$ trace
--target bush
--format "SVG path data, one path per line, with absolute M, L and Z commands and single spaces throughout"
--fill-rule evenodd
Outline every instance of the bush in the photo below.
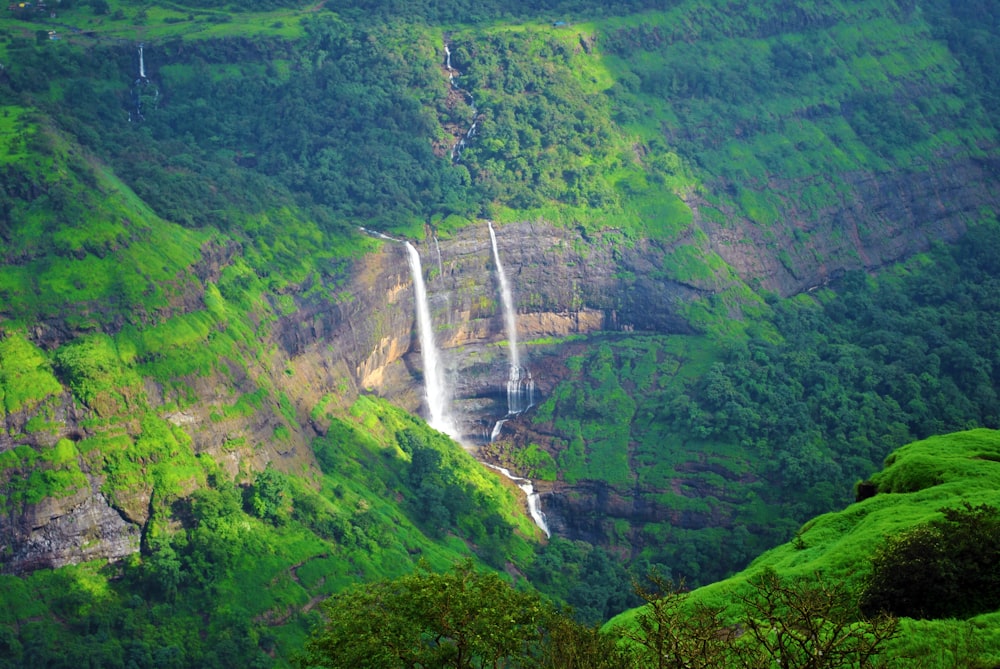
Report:
M 974 507 L 967 503 L 958 509 L 942 509 L 943 517 L 889 538 L 876 552 L 872 560 L 872 572 L 861 599 L 861 608 L 867 614 L 882 612 L 914 618 L 962 618 L 1000 609 L 1000 515 L 995 507 L 984 505 Z

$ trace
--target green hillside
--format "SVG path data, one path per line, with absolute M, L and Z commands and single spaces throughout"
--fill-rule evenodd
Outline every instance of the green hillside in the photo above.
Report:
M 541 593 L 558 629 L 582 643 L 586 632 L 558 623 L 564 603 L 584 625 L 597 625 L 640 601 L 627 584 L 652 570 L 700 587 L 691 598 L 719 606 L 766 567 L 791 580 L 821 572 L 860 594 L 869 560 L 886 536 L 941 517 L 940 508 L 997 503 L 989 489 L 994 433 L 972 428 L 1000 428 L 998 102 L 1000 3 L 939 0 L 598 2 L 348 3 L 66 0 L 13 4 L 0 17 L 0 667 L 289 667 L 322 617 L 322 601 L 351 587 L 451 568 L 499 575 L 527 598 Z M 543 276 L 532 286 L 514 266 L 519 316 L 538 336 L 524 344 L 546 393 L 481 455 L 535 480 L 557 531 L 549 540 L 529 516 L 522 492 L 416 416 L 423 395 L 407 267 L 376 232 L 438 248 L 430 271 L 439 333 L 454 337 L 454 354 L 499 359 L 506 345 L 495 332 L 492 266 L 468 249 L 483 221 L 530 227 Z M 906 619 L 886 652 L 949 667 L 947 653 L 999 662 L 987 612 L 975 614 L 968 626 Z M 851 488 L 892 453 L 873 497 L 851 505 Z M 667 327 L 637 331 L 627 319 L 657 309 Z
M 762 554 L 749 567 L 732 577 L 690 592 L 690 602 L 734 608 L 738 595 L 748 583 L 770 569 L 790 580 L 820 578 L 827 582 L 840 584 L 856 599 L 872 579 L 872 561 L 889 540 L 943 518 L 942 510 L 984 505 L 993 508 L 993 529 L 978 538 L 992 554 L 993 566 L 983 568 L 994 571 L 996 558 L 995 547 L 987 541 L 996 539 L 995 512 L 1000 503 L 996 460 L 1000 453 L 1000 436 L 996 431 L 981 429 L 936 437 L 906 445 L 888 456 L 885 468 L 870 478 L 873 496 L 853 504 L 846 509 L 816 517 L 800 528 L 794 540 Z M 996 599 L 992 609 L 977 615 L 940 619 L 902 618 L 898 636 L 887 643 L 886 654 L 901 666 L 938 667 L 992 667 L 1000 656 L 1000 637 L 996 633 Z M 606 628 L 633 625 L 637 611 L 630 611 L 611 621 Z M 957 599 L 974 599 L 982 593 L 958 590 L 950 594 Z M 954 531 L 947 541 L 957 549 L 960 534 Z M 913 588 L 927 588 L 930 584 L 913 579 Z M 926 578 L 934 578 L 934 571 L 918 572 Z M 919 570 L 917 563 L 911 563 L 908 569 Z M 999 592 L 990 588 L 990 595 L 995 598 Z M 964 562 L 966 569 L 978 568 Z M 941 572 L 935 578 L 947 578 Z
M 361 397 L 346 416 L 332 419 L 329 431 L 312 443 L 321 468 L 293 476 L 268 467 L 239 486 L 209 456 L 192 454 L 189 443 L 173 442 L 173 453 L 140 452 L 146 432 L 134 444 L 90 439 L 74 444 L 67 440 L 40 454 L 26 445 L 2 454 L 7 512 L 46 495 L 63 496 L 78 483 L 77 457 L 92 468 L 99 457 L 110 459 L 108 483 L 151 481 L 153 515 L 142 538 L 142 552 L 113 565 L 96 562 L 36 572 L 26 577 L 2 576 L 4 603 L 4 666 L 67 666 L 84 663 L 112 666 L 133 660 L 138 666 L 222 666 L 269 662 L 268 653 L 287 661 L 317 619 L 316 604 L 349 584 L 405 574 L 420 560 L 439 570 L 474 554 L 494 567 L 531 557 L 530 539 L 537 530 L 518 508 L 511 490 L 452 443 L 414 418 L 379 401 Z M 156 462 L 150 467 L 129 457 Z
M 849 503 L 854 482 L 878 468 L 888 452 L 911 441 L 951 430 L 997 424 L 997 372 L 993 359 L 997 345 L 996 223 L 983 221 L 953 246 L 936 248 L 872 279 L 851 273 L 832 290 L 824 289 L 772 304 L 769 319 L 753 321 L 745 338 L 720 343 L 703 337 L 638 334 L 602 336 L 567 360 L 569 374 L 531 417 L 528 443 L 547 443 L 556 467 L 547 475 L 542 465 L 519 462 L 520 452 L 508 443 L 494 446 L 524 472 L 568 484 L 598 479 L 629 504 L 658 510 L 631 516 L 619 506 L 603 517 L 581 503 L 577 519 L 596 538 L 693 585 L 721 579 L 773 544 L 785 541 L 809 518 Z

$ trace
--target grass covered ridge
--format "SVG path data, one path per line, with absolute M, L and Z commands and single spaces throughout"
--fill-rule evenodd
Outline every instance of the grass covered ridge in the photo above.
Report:
M 844 584 L 850 592 L 860 593 L 870 572 L 869 560 L 886 538 L 942 517 L 941 509 L 984 504 L 1000 508 L 1000 431 L 979 429 L 934 437 L 906 445 L 888 456 L 885 468 L 870 479 L 878 493 L 843 510 L 818 516 L 803 525 L 794 540 L 764 553 L 741 572 L 732 577 L 692 591 L 691 601 L 726 606 L 752 579 L 771 569 L 787 579 L 808 579 L 818 575 L 827 580 Z M 1000 656 L 1000 635 L 995 632 L 999 613 L 988 613 L 966 620 L 902 620 L 900 635 L 888 644 L 888 657 L 919 659 L 920 667 L 988 666 Z M 629 625 L 635 614 L 632 610 L 612 620 L 609 625 Z

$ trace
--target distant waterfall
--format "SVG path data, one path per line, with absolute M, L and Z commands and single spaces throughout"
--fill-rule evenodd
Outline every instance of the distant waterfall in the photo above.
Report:
M 455 79 L 458 75 L 456 70 L 452 67 L 450 48 L 446 40 L 444 44 L 445 60 L 445 67 L 448 73 L 449 83 L 455 91 L 462 93 L 468 100 L 473 114 L 470 126 L 463 137 L 452 147 L 450 157 L 453 162 L 459 160 L 460 156 L 462 150 L 476 133 L 478 121 L 478 111 L 475 106 L 474 100 L 471 93 L 455 85 Z
M 147 78 L 144 57 L 144 43 L 139 43 L 137 48 L 138 54 L 138 76 L 135 80 L 131 90 L 132 106 L 128 113 L 128 121 L 143 121 L 146 108 L 155 108 L 158 101 L 159 93 L 158 87 Z
M 508 469 L 499 466 L 487 464 L 487 466 L 499 472 L 512 481 L 521 489 L 525 492 L 527 499 L 529 514 L 539 528 L 545 533 L 546 537 L 551 537 L 551 533 L 547 523 L 546 517 L 540 506 L 540 495 L 534 491 L 533 483 L 530 480 L 513 475 Z
M 437 257 L 439 280 L 443 281 L 444 277 L 443 265 L 441 252 L 439 242 L 437 237 L 435 234 L 434 240 Z
M 508 344 L 510 366 L 507 384 L 508 415 L 516 415 L 528 409 L 534 402 L 534 383 L 529 373 L 521 366 L 517 332 L 516 312 L 511 287 L 500 259 L 496 237 L 492 224 L 488 222 L 493 254 L 502 300 L 502 308 Z
M 446 384 L 444 372 L 435 340 L 425 282 L 423 276 L 421 260 L 416 248 L 409 242 L 405 242 L 415 290 L 416 311 L 424 373 L 424 381 L 426 400 L 429 414 L 428 423 L 431 427 L 447 434 L 457 441 L 460 441 L 460 433 L 454 422 L 449 409 L 450 397 Z

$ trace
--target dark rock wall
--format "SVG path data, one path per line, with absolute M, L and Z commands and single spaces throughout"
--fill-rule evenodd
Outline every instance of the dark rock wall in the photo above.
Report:
M 954 241 L 964 233 L 969 223 L 979 218 L 982 208 L 1000 209 L 1000 164 L 994 159 L 941 157 L 935 161 L 935 166 L 890 173 L 863 172 L 834 175 L 844 183 L 847 194 L 839 204 L 820 211 L 806 212 L 795 202 L 786 202 L 778 224 L 766 228 L 728 213 L 726 224 L 713 223 L 698 214 L 705 203 L 693 199 L 689 201 L 698 222 L 710 238 L 711 248 L 732 266 L 746 283 L 787 297 L 837 278 L 849 269 L 873 271 L 928 249 L 933 241 Z M 809 184 L 775 183 L 777 192 L 803 191 Z

